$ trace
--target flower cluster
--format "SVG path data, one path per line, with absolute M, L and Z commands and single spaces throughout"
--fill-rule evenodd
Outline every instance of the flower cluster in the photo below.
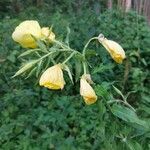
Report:
M 55 34 L 47 27 L 45 27 L 41 28 L 38 22 L 33 20 L 28 20 L 30 21 L 26 21 L 22 22 L 19 26 L 18 25 L 12 35 L 13 40 L 19 43 L 22 47 L 29 48 L 36 48 L 37 46 L 36 40 L 34 39 L 39 39 L 43 40 L 45 39 L 51 42 L 52 41 L 55 39 Z
M 65 84 L 65 82 L 63 74 L 63 70 L 67 71 L 71 80 L 72 80 L 72 76 L 69 68 L 66 64 L 73 56 L 78 55 L 82 58 L 81 60 L 83 67 L 84 72 L 82 76 L 81 74 L 80 81 L 80 94 L 83 98 L 86 104 L 89 105 L 95 103 L 97 100 L 97 96 L 91 85 L 93 83 L 91 79 L 90 74 L 87 73 L 87 62 L 85 52 L 86 54 L 86 49 L 89 43 L 93 40 L 97 40 L 104 46 L 111 56 L 113 60 L 117 62 L 118 63 L 122 63 L 123 59 L 125 59 L 125 53 L 121 46 L 117 43 L 113 41 L 107 39 L 101 34 L 97 37 L 91 38 L 87 43 L 83 49 L 83 54 L 78 51 L 72 49 L 67 45 L 55 39 L 55 35 L 52 31 L 51 28 L 45 27 L 41 28 L 38 22 L 33 20 L 23 21 L 19 26 L 18 25 L 12 35 L 13 40 L 17 42 L 23 47 L 27 48 L 31 48 L 28 52 L 28 53 L 33 52 L 37 52 L 35 48 L 39 47 L 38 42 L 38 40 L 42 41 L 46 44 L 47 43 L 52 43 L 57 45 L 58 46 L 47 45 L 49 46 L 44 53 L 47 53 L 43 56 L 37 54 L 41 57 L 36 60 L 33 60 L 29 62 L 17 72 L 14 76 L 16 76 L 22 73 L 23 73 L 29 69 L 34 65 L 37 63 L 41 63 L 42 61 L 47 59 L 51 60 L 54 64 L 53 66 L 49 67 L 47 67 L 48 69 L 42 73 L 39 81 L 39 85 L 45 87 L 49 89 L 56 90 L 63 89 Z M 50 57 L 52 54 L 57 53 L 71 53 L 62 63 L 58 62 L 55 62 L 52 57 Z M 27 52 L 23 54 L 22 55 L 27 55 Z M 42 51 L 40 48 L 38 49 Z

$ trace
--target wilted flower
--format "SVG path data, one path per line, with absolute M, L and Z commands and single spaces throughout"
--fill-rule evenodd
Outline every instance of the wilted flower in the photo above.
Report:
M 65 84 L 64 78 L 63 77 L 63 73 L 61 68 L 61 64 L 56 64 L 58 65 L 55 65 L 47 69 L 42 75 L 39 82 L 40 86 L 42 86 L 46 87 L 50 89 L 58 90 L 59 89 L 63 89 L 63 88 Z
M 118 63 L 122 63 L 123 59 L 125 59 L 126 58 L 125 53 L 123 49 L 117 42 L 110 40 L 107 39 L 103 37 L 102 38 L 100 34 L 99 38 L 99 42 L 102 43 L 102 44 L 110 54 L 113 59 Z
M 51 42 L 55 39 L 55 34 L 47 27 L 43 27 L 41 30 L 41 31 L 43 38 L 47 39 L 50 43 Z
M 41 38 L 41 28 L 38 22 L 33 20 L 29 20 L 25 21 L 19 24 L 19 27 L 18 25 L 12 35 L 13 40 L 19 43 L 24 47 L 29 48 L 35 48 L 37 45 L 35 39 L 33 37 L 37 38 L 37 39 Z
M 93 89 L 87 81 L 85 77 L 83 75 L 80 80 L 80 95 L 83 96 L 85 103 L 88 105 L 95 103 L 97 99 L 97 97 L 94 90 Z

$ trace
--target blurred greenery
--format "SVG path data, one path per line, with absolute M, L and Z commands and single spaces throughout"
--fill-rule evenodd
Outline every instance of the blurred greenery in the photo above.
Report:
M 124 13 L 120 10 L 107 10 L 105 7 L 105 1 L 98 2 L 93 0 L 85 1 L 66 0 L 46 1 L 40 6 L 35 5 L 33 1 L 22 2 L 21 0 L 16 1 L 18 5 L 18 9 L 12 5 L 13 0 L 4 0 L 0 2 L 0 95 L 0 149 L 5 150 L 41 150 L 51 149 L 62 150 L 82 150 L 86 149 L 93 150 L 146 150 L 150 149 L 150 100 L 149 96 L 150 92 L 150 74 L 149 70 L 150 60 L 150 29 L 144 17 L 139 15 L 135 12 Z M 15 73 L 20 65 L 20 60 L 18 57 L 24 50 L 12 40 L 11 35 L 16 26 L 22 21 L 31 19 L 39 21 L 42 26 L 49 26 L 53 25 L 53 29 L 58 39 L 65 39 L 67 32 L 67 27 L 71 29 L 70 40 L 70 45 L 75 49 L 81 51 L 84 45 L 91 37 L 96 36 L 102 33 L 108 38 L 120 43 L 126 52 L 127 58 L 122 65 L 118 65 L 112 60 L 103 47 L 97 42 L 92 43 L 88 49 L 97 53 L 89 53 L 92 78 L 95 83 L 95 90 L 99 98 L 94 105 L 86 106 L 79 94 L 79 81 L 74 84 L 68 83 L 63 91 L 52 91 L 38 86 L 38 79 L 33 76 L 27 79 L 21 77 L 11 78 Z M 123 97 L 114 89 L 112 85 L 118 88 L 127 99 L 128 103 L 137 111 L 135 112 L 129 107 L 122 103 L 114 102 Z

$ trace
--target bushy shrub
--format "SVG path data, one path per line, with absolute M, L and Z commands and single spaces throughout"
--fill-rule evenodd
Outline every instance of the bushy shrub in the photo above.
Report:
M 83 8 L 80 12 L 69 9 L 70 13 L 66 14 L 61 11 L 56 6 L 57 10 L 53 9 L 50 14 L 48 8 L 39 12 L 39 9 L 32 7 L 19 14 L 16 18 L 8 17 L 0 21 L 0 48 L 1 52 L 0 59 L 0 97 L 0 106 L 1 110 L 0 117 L 0 122 L 1 126 L 0 131 L 0 141 L 1 149 L 25 149 L 29 150 L 52 149 L 68 150 L 77 149 L 100 149 L 104 150 L 111 149 L 117 150 L 124 149 L 146 150 L 149 149 L 148 140 L 149 142 L 149 111 L 149 72 L 148 68 L 150 63 L 149 59 L 150 31 L 149 27 L 146 23 L 144 18 L 133 12 L 126 14 L 116 11 L 106 11 L 101 14 L 97 14 L 91 9 Z M 127 55 L 127 59 L 122 66 L 114 64 L 104 49 L 95 42 L 91 43 L 91 50 L 88 55 L 93 58 L 90 64 L 92 68 L 93 79 L 95 83 L 95 88 L 96 92 L 99 97 L 98 102 L 91 106 L 85 106 L 79 95 L 78 82 L 75 83 L 76 87 L 70 86 L 66 87 L 63 91 L 57 92 L 50 91 L 39 87 L 36 83 L 37 79 L 33 76 L 25 80 L 23 77 L 11 79 L 11 77 L 16 71 L 20 63 L 17 57 L 22 49 L 16 44 L 14 44 L 11 38 L 11 34 L 15 27 L 22 21 L 28 19 L 36 19 L 44 26 L 53 24 L 53 29 L 59 39 L 64 39 L 67 32 L 67 27 L 71 28 L 70 41 L 71 46 L 80 51 L 89 38 L 100 33 L 102 33 L 109 38 L 119 42 L 125 50 Z M 121 99 L 120 91 L 113 89 L 112 84 L 119 88 L 125 96 L 129 95 L 127 100 L 136 110 L 136 114 L 130 107 L 126 107 L 122 104 L 114 103 L 110 104 L 109 101 L 114 100 Z M 93 57 L 98 54 L 98 57 Z

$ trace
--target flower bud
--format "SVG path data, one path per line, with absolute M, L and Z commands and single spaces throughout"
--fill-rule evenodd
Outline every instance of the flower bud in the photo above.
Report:
M 48 37 L 49 42 L 53 42 L 53 41 L 55 38 L 55 34 L 51 31 L 50 35 Z
M 40 86 L 43 86 L 48 88 L 51 89 L 55 90 L 62 89 L 64 88 L 65 82 L 63 77 L 63 73 L 61 68 L 61 64 L 56 64 L 58 65 L 55 65 L 49 68 L 42 74 L 39 82 Z
M 42 27 L 41 32 L 43 37 L 48 37 L 50 33 L 50 31 L 48 27 Z
M 19 43 L 22 47 L 29 48 L 36 48 L 37 46 L 35 39 L 32 37 L 36 37 L 34 38 L 39 39 L 41 38 L 41 28 L 38 22 L 33 20 L 29 20 L 25 21 L 19 24 L 19 27 L 18 25 L 12 35 L 13 40 Z
M 55 34 L 47 27 L 43 27 L 41 30 L 41 31 L 43 38 L 47 39 L 50 43 L 51 42 L 55 39 Z
M 97 97 L 94 90 L 93 89 L 84 77 L 83 75 L 80 80 L 80 95 L 84 97 L 83 98 L 86 104 L 89 105 L 95 103 L 97 101 Z
M 123 59 L 125 59 L 126 58 L 125 53 L 123 49 L 117 42 L 110 40 L 107 39 L 101 36 L 99 36 L 99 41 L 106 49 L 110 54 L 114 61 L 116 61 L 118 63 L 122 63 Z

